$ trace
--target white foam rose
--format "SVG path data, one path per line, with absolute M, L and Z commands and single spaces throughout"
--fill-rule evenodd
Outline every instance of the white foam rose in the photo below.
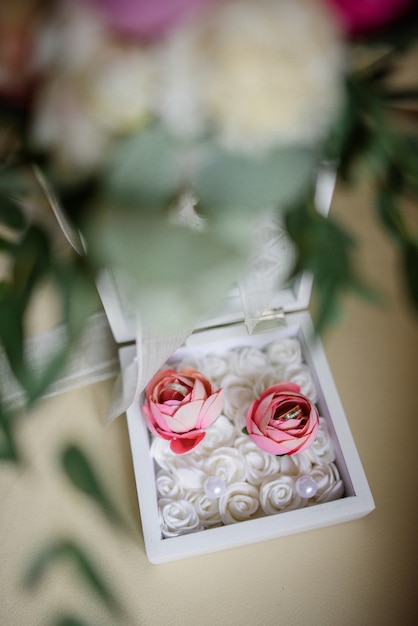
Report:
M 301 392 L 304 395 L 313 403 L 317 403 L 317 394 L 314 381 L 311 373 L 307 365 L 303 363 L 300 364 L 287 366 L 283 370 L 283 376 L 284 380 L 295 383 L 295 384 L 299 385 Z
M 172 470 L 175 477 L 180 487 L 184 492 L 193 491 L 198 491 L 203 489 L 203 483 L 207 477 L 205 473 L 200 469 L 194 465 L 190 467 L 186 467 L 176 468 Z
M 197 466 L 190 452 L 182 455 L 179 455 L 173 452 L 170 447 L 170 442 L 160 437 L 153 437 L 150 449 L 150 454 L 160 468 L 171 471 L 177 468 L 186 468 L 194 466 Z
M 222 386 L 224 390 L 224 413 L 236 423 L 240 418 L 245 418 L 247 409 L 255 398 L 253 387 L 255 382 L 251 379 L 246 378 L 233 374 L 229 374 L 223 379 Z
M 230 369 L 229 364 L 229 355 L 224 355 L 210 354 L 206 356 L 206 357 L 202 366 L 204 375 L 209 378 L 213 384 L 220 385 L 223 378 L 225 376 L 229 373 Z
M 174 500 L 166 498 L 161 498 L 159 502 L 159 508 L 161 532 L 164 537 L 172 537 L 197 531 L 203 529 L 203 526 L 192 503 L 184 499 L 180 500 Z
M 230 367 L 230 371 L 238 376 L 249 377 L 258 377 L 267 366 L 267 356 L 263 351 L 255 347 L 244 347 L 244 348 L 237 350 L 231 352 L 229 367 Z
M 183 497 L 184 493 L 179 481 L 178 481 L 177 477 L 170 472 L 166 470 L 160 470 L 157 474 L 155 479 L 157 492 L 159 495 L 159 497 L 173 499 L 179 499 Z
M 205 528 L 220 525 L 222 521 L 221 515 L 219 509 L 219 500 L 215 498 L 211 498 L 206 494 L 202 492 L 196 492 L 192 493 L 190 492 L 186 494 L 185 498 L 192 503 L 202 524 Z
M 299 340 L 295 338 L 290 337 L 283 339 L 277 340 L 269 344 L 266 348 L 266 352 L 272 364 L 284 367 L 291 365 L 299 365 L 302 361 L 302 352 Z
M 196 462 L 196 464 L 200 466 L 202 459 L 206 458 L 221 447 L 232 446 L 235 439 L 236 433 L 234 426 L 227 417 L 221 414 L 213 424 L 207 429 L 205 437 L 199 445 L 189 453 L 189 458 Z
M 183 356 L 176 360 L 170 359 L 167 364 L 170 367 L 172 367 L 178 371 L 184 368 L 189 367 L 198 371 L 204 374 L 204 370 L 205 356 L 198 354 L 188 354 Z
M 227 485 L 240 481 L 244 481 L 246 477 L 246 465 L 243 457 L 237 449 L 229 447 L 224 447 L 218 449 L 209 457 L 204 461 L 204 470 L 209 474 L 221 478 L 225 483 Z
M 306 453 L 314 464 L 330 463 L 335 461 L 335 450 L 328 428 L 326 420 L 324 417 L 320 417 L 320 423 L 315 441 L 310 448 L 306 450 Z
M 263 511 L 268 515 L 272 515 L 282 511 L 298 509 L 306 505 L 307 499 L 303 498 L 297 494 L 295 487 L 295 480 L 292 476 L 281 475 L 272 481 L 267 481 L 262 484 L 260 488 L 260 501 Z
M 258 486 L 267 478 L 271 478 L 280 472 L 280 462 L 277 456 L 267 453 L 262 450 L 246 435 L 242 435 L 236 439 L 235 445 L 245 460 L 247 481 L 251 484 Z
M 330 463 L 328 464 L 314 465 L 311 471 L 311 477 L 316 481 L 318 488 L 316 495 L 311 500 L 312 505 L 335 500 L 341 498 L 344 493 L 344 484 L 340 477 L 339 471 L 334 463 Z
M 239 482 L 228 486 L 224 495 L 220 498 L 219 507 L 221 517 L 223 524 L 230 524 L 235 523 L 249 519 L 256 513 L 259 507 L 259 494 L 257 488 L 245 482 Z
M 266 367 L 254 381 L 253 389 L 254 397 L 260 397 L 265 390 L 273 385 L 277 384 L 281 382 L 281 380 L 275 368 L 270 367 Z
M 308 451 L 303 451 L 290 456 L 286 455 L 279 457 L 280 470 L 281 474 L 296 476 L 304 474 L 309 473 L 312 467 L 312 463 L 309 457 L 306 453 Z

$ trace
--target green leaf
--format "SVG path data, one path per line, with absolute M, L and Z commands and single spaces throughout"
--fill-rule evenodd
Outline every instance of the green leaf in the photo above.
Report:
M 316 162 L 314 150 L 304 147 L 291 146 L 274 150 L 265 155 L 250 157 L 214 148 L 202 162 L 192 179 L 192 183 L 199 200 L 199 204 L 207 215 L 221 213 L 227 210 L 244 211 L 251 211 L 263 209 L 267 207 L 283 206 L 301 197 L 311 180 Z
M 338 317 L 340 296 L 349 289 L 359 293 L 367 293 L 371 295 L 371 291 L 358 276 L 355 270 L 352 256 L 354 247 L 354 242 L 351 236 L 331 217 L 325 217 L 315 211 L 312 200 L 311 203 L 301 205 L 288 212 L 286 216 L 286 223 L 287 231 L 297 247 L 297 260 L 294 271 L 295 275 L 307 270 L 314 275 L 315 280 L 314 285 L 317 298 L 317 309 L 314 321 L 317 332 L 321 332 Z
M 404 268 L 406 284 L 411 301 L 418 313 L 418 244 L 414 242 L 406 245 L 404 249 Z
M 86 455 L 75 445 L 70 445 L 61 453 L 61 464 L 67 476 L 75 487 L 91 498 L 101 508 L 104 513 L 111 521 L 120 525 L 124 524 L 122 518 L 108 497 L 98 477 Z
M 20 230 L 24 228 L 26 224 L 26 220 L 16 200 L 9 195 L 0 191 L 0 221 L 6 226 L 13 229 Z
M 54 622 L 54 626 L 89 626 L 90 622 L 88 623 L 85 621 L 73 616 L 64 616 L 59 618 Z
M 34 402 L 40 398 L 57 378 L 64 368 L 67 362 L 70 351 L 70 346 L 68 343 L 63 345 L 63 346 L 58 352 L 46 365 L 42 370 L 31 371 L 28 375 L 25 384 L 25 389 L 27 397 L 28 406 L 32 406 Z
M 245 427 L 243 427 L 241 432 L 246 435 L 248 435 L 249 434 L 247 428 Z
M 179 150 L 174 140 L 159 125 L 152 125 L 124 139 L 117 145 L 112 154 L 105 177 L 104 193 L 115 200 L 143 210 L 155 210 L 155 206 L 161 206 L 176 194 L 180 181 L 181 166 L 179 156 Z
M 57 265 L 53 267 L 53 275 L 60 293 L 62 301 L 63 315 L 66 322 L 69 335 L 69 342 L 72 343 L 77 340 L 84 328 L 87 318 L 93 313 L 98 311 L 100 307 L 94 275 L 89 267 L 84 264 L 84 259 L 78 258 L 73 264 Z
M 114 612 L 118 614 L 122 614 L 123 610 L 108 586 L 100 575 L 95 566 L 90 559 L 80 547 L 71 541 L 67 540 L 58 540 L 42 549 L 29 567 L 24 576 L 23 583 L 26 588 L 34 588 L 40 584 L 42 579 L 50 568 L 54 564 L 63 560 L 71 560 L 76 566 L 78 572 L 89 586 L 104 603 Z
M 0 251 L 7 252 L 5 253 L 15 254 L 16 248 L 16 244 L 13 242 L 3 238 L 4 237 L 0 237 Z M 3 285 L 5 281 L 0 281 Z
M 197 321 L 214 309 L 242 270 L 243 264 L 247 260 L 253 237 L 252 221 L 230 211 L 209 223 L 202 233 L 165 221 L 158 215 L 147 215 L 119 210 L 116 214 L 112 211 L 100 213 L 91 223 L 87 234 L 88 250 L 99 267 L 110 267 L 117 275 L 120 283 L 126 291 L 128 302 L 137 312 L 139 305 L 141 312 L 153 326 L 162 327 L 167 331 L 196 325 Z
M 384 225 L 397 242 L 403 245 L 404 241 L 408 240 L 409 236 L 397 203 L 395 195 L 387 188 L 384 187 L 379 189 L 376 195 L 376 201 L 379 215 Z
M 7 461 L 18 462 L 20 459 L 14 433 L 14 424 L 12 421 L 12 415 L 4 409 L 0 402 L 0 460 Z
M 390 89 L 383 91 L 382 95 L 385 100 L 391 101 L 395 101 L 402 100 L 400 101 L 409 100 L 418 100 L 418 89 L 414 88 L 398 89 L 394 89 L 390 88 Z
M 19 382 L 24 385 L 27 381 L 26 371 L 24 364 L 23 339 L 24 339 L 23 326 L 23 312 L 20 301 L 12 296 L 0 298 L 0 337 L 11 368 L 13 373 Z
M 35 286 L 39 285 L 48 272 L 51 264 L 50 255 L 50 244 L 46 234 L 43 230 L 35 225 L 31 225 L 26 231 L 16 248 L 15 255 L 15 261 L 13 269 L 13 287 L 16 294 L 23 299 L 23 308 L 26 307 Z
M 25 168 L 17 167 L 13 165 L 0 166 L 0 194 L 10 196 L 14 198 L 18 198 L 28 193 L 29 186 Z

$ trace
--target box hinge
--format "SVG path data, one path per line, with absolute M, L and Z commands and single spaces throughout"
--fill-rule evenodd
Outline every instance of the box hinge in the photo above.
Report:
M 251 320 L 251 325 L 247 323 L 247 328 L 251 334 L 271 330 L 275 328 L 282 327 L 286 326 L 286 317 L 284 309 L 281 307 L 279 308 L 269 309 L 265 311 L 262 315 L 255 320 Z M 252 328 L 252 331 L 249 329 Z

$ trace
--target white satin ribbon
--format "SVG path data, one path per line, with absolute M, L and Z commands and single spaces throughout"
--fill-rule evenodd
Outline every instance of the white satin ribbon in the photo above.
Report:
M 74 388 L 115 377 L 120 370 L 117 348 L 110 331 L 107 319 L 104 313 L 98 313 L 93 315 L 87 320 L 86 327 L 81 339 L 73 351 L 63 372 L 44 395 L 44 397 L 52 396 Z M 25 350 L 29 366 L 32 371 L 42 370 L 47 364 L 62 348 L 66 340 L 65 325 L 58 325 L 48 330 L 27 338 L 25 344 Z M 8 406 L 12 408 L 22 406 L 24 402 L 24 392 L 10 370 L 5 354 L 1 350 L 0 355 L 0 389 L 3 401 Z

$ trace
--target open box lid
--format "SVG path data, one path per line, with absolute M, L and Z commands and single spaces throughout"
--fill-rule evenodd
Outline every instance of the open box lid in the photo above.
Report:
M 309 304 L 312 287 L 312 276 L 307 273 L 289 282 L 285 281 L 291 270 L 294 257 L 294 249 L 282 224 L 275 217 L 262 222 L 258 235 L 260 242 L 260 251 L 251 266 L 248 275 L 238 284 L 232 287 L 216 313 L 197 326 L 195 330 L 245 321 L 250 334 L 262 315 L 268 310 L 281 311 L 287 313 L 306 309 Z M 110 269 L 100 276 L 97 286 L 115 340 L 118 344 L 131 343 L 137 339 L 137 320 L 130 310 L 121 282 Z M 323 167 L 317 178 L 315 201 L 317 210 L 322 214 L 327 215 L 330 208 L 335 182 L 335 170 Z
M 287 278 L 290 274 L 295 256 L 295 250 L 279 217 L 272 212 L 270 216 L 264 216 L 260 219 L 259 230 L 255 234 L 256 254 L 246 276 L 236 285 L 232 287 L 222 303 L 218 312 L 191 329 L 183 329 L 174 334 L 162 335 L 144 328 L 139 313 L 134 313 L 127 294 L 123 290 L 124 281 L 109 269 L 103 272 L 97 282 L 98 291 L 116 344 L 136 344 L 136 357 L 129 367 L 125 368 L 118 380 L 108 415 L 108 421 L 121 415 L 141 393 L 150 379 L 175 350 L 179 348 L 192 331 L 245 322 L 250 335 L 258 323 L 273 316 L 302 310 L 308 308 L 312 286 L 312 276 L 306 274 L 289 282 Z M 323 167 L 317 176 L 315 202 L 318 212 L 327 215 L 330 208 L 336 177 L 334 169 Z M 72 229 L 42 174 L 38 171 L 38 179 L 46 194 L 67 239 L 77 252 L 83 254 L 83 243 L 79 234 Z

